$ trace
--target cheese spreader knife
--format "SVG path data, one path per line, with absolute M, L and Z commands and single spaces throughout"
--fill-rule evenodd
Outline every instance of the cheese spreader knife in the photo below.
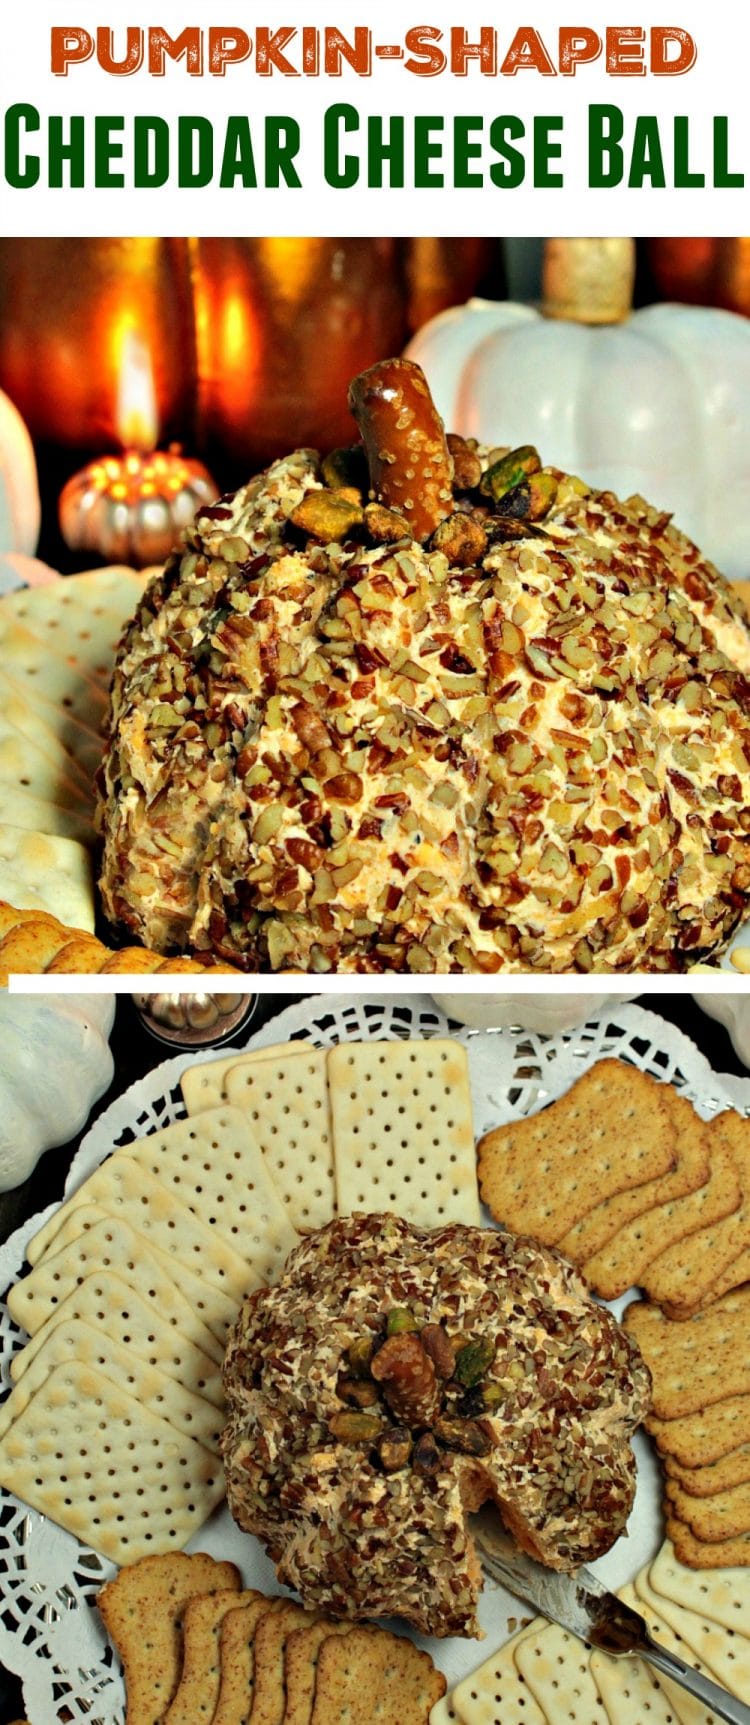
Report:
M 724 1689 L 653 1639 L 643 1618 L 600 1583 L 590 1570 L 582 1568 L 569 1575 L 550 1570 L 520 1550 L 502 1526 L 497 1511 L 488 1506 L 469 1520 L 483 1569 L 516 1597 L 531 1604 L 537 1612 L 576 1635 L 594 1649 L 612 1656 L 635 1655 L 643 1658 L 663 1674 L 679 1683 L 728 1725 L 750 1725 L 750 1706 L 728 1694 Z

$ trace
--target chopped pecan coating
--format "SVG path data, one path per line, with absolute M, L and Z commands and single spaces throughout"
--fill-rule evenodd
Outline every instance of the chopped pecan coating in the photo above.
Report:
M 160 952 L 195 950 L 248 970 L 448 972 L 680 970 L 722 951 L 750 904 L 750 633 L 741 603 L 695 548 L 639 497 L 625 503 L 535 463 L 537 451 L 475 451 L 495 490 L 445 499 L 447 540 L 467 520 L 487 536 L 484 553 L 466 566 L 430 543 L 372 544 L 364 518 L 348 539 L 324 542 L 290 523 L 304 499 L 364 490 L 340 484 L 325 492 L 315 452 L 298 451 L 195 520 L 183 549 L 146 591 L 118 652 L 99 788 L 103 906 L 111 920 Z M 363 507 L 344 495 L 342 509 Z
M 636 1469 L 628 1438 L 648 1407 L 649 1376 L 634 1346 L 608 1310 L 595 1304 L 575 1269 L 552 1251 L 495 1231 L 450 1225 L 434 1230 L 418 1229 L 389 1214 L 338 1218 L 294 1248 L 278 1284 L 250 1295 L 229 1338 L 225 1368 L 228 1420 L 222 1443 L 230 1507 L 242 1527 L 262 1537 L 282 1580 L 300 1593 L 305 1605 L 352 1617 L 401 1614 L 427 1634 L 475 1633 L 479 1572 L 467 1527 L 466 1510 L 492 1498 L 524 1548 L 554 1568 L 572 1570 L 604 1552 L 624 1527 L 632 1501 Z M 486 1334 L 497 1346 L 483 1383 L 467 1390 L 455 1379 L 433 1378 L 443 1406 L 427 1429 L 391 1419 L 384 1404 L 370 1411 L 343 1407 L 337 1391 L 342 1365 L 368 1336 L 378 1343 L 373 1356 L 424 1349 L 415 1331 L 383 1339 L 395 1288 L 426 1331 L 439 1328 L 460 1341 Z M 482 1394 L 496 1384 L 502 1399 L 485 1409 Z M 382 1378 L 381 1391 L 398 1382 Z

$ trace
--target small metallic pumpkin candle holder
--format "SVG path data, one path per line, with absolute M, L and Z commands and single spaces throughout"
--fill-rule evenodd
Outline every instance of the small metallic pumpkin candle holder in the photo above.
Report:
M 92 551 L 113 562 L 124 562 L 140 568 L 166 559 L 184 528 L 190 525 L 197 509 L 215 501 L 220 492 L 204 466 L 197 460 L 184 457 L 176 447 L 147 454 L 132 450 L 95 460 L 72 477 L 64 487 L 58 504 L 61 533 L 69 549 Z
M 184 456 L 176 444 L 165 450 L 157 450 L 158 414 L 151 354 L 141 332 L 129 325 L 122 331 L 119 352 L 119 383 L 115 419 L 123 446 L 123 453 L 100 456 L 73 476 L 66 484 L 59 499 L 60 532 L 70 549 L 96 552 L 106 559 L 142 567 L 165 560 L 198 509 L 215 501 L 219 494 L 213 480 L 201 462 Z
M 189 993 L 166 992 L 133 994 L 133 1003 L 145 1028 L 159 1041 L 187 1049 L 219 1044 L 236 1034 L 240 1027 L 247 1027 L 257 1007 L 257 996 L 245 993 L 212 993 L 194 991 Z

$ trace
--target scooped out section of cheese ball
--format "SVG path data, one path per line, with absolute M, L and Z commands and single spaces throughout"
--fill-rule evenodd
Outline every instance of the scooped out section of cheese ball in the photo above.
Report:
M 635 1465 L 629 1437 L 649 1408 L 649 1375 L 637 1350 L 610 1312 L 595 1303 L 574 1268 L 554 1252 L 508 1234 L 451 1224 L 429 1231 L 390 1215 L 361 1214 L 335 1220 L 294 1248 L 279 1284 L 248 1297 L 229 1338 L 224 1375 L 229 1416 L 222 1443 L 230 1508 L 242 1528 L 262 1538 L 281 1580 L 298 1591 L 304 1604 L 347 1617 L 401 1615 L 427 1635 L 476 1634 L 481 1574 L 466 1517 L 484 1502 L 493 1501 L 521 1547 L 553 1569 L 569 1571 L 607 1551 L 625 1527 L 635 1489 Z
M 444 434 L 417 366 L 393 360 L 354 381 L 351 397 L 363 442 L 325 457 L 301 449 L 197 517 L 184 548 L 148 590 L 118 652 L 100 794 L 103 904 L 110 919 L 158 950 L 208 953 L 250 970 L 439 972 L 677 970 L 722 950 L 750 905 L 750 630 L 742 605 L 698 550 L 640 497 L 623 502 L 542 464 L 536 449 L 486 450 Z

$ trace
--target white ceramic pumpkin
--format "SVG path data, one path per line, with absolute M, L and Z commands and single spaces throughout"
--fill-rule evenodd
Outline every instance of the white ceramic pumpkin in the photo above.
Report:
M 698 1005 L 707 1015 L 721 1023 L 728 1031 L 737 1054 L 746 1066 L 750 1068 L 750 994 L 714 993 L 707 994 L 696 993 L 693 997 Z
M 83 1127 L 95 1101 L 111 1083 L 114 1067 L 108 1041 L 115 1013 L 115 996 L 102 994 L 65 996 L 17 995 L 0 993 L 0 1190 L 10 1190 L 28 1177 L 45 1149 L 67 1142 Z
M 596 488 L 611 488 L 623 498 L 637 491 L 674 516 L 677 523 L 730 578 L 746 578 L 750 572 L 747 525 L 750 510 L 750 320 L 716 309 L 667 304 L 648 306 L 617 322 L 587 328 L 583 322 L 547 316 L 526 303 L 474 301 L 441 314 L 419 330 L 406 353 L 422 365 L 447 429 L 493 445 L 535 443 L 544 460 L 578 474 Z
M 432 995 L 436 1004 L 450 1019 L 476 1029 L 508 1028 L 512 1026 L 544 1034 L 554 1034 L 575 1028 L 602 1014 L 608 1008 L 636 998 L 634 994 L 578 993 L 566 990 L 562 992 L 507 993 L 497 992 L 482 994 L 461 993 Z
M 7 395 L 0 391 L 0 552 L 34 553 L 39 538 L 41 510 L 35 457 L 31 440 L 23 419 Z

